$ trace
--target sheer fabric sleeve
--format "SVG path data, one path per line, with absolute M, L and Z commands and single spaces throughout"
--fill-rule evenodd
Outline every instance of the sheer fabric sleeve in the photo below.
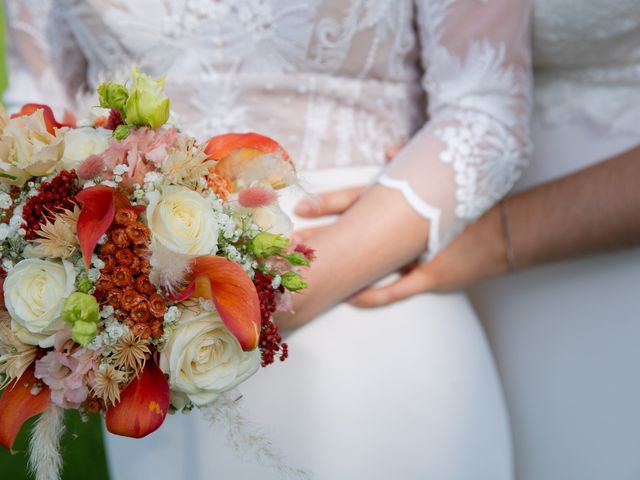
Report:
M 17 110 L 23 103 L 44 103 L 50 105 L 57 114 L 62 114 L 63 110 L 72 106 L 78 91 L 82 89 L 86 78 L 86 61 L 74 37 L 64 16 L 64 7 L 55 0 L 5 0 L 5 11 L 7 23 L 8 65 L 9 86 L 4 96 L 4 102 L 10 112 Z
M 381 184 L 401 191 L 413 208 L 430 222 L 427 256 L 431 257 L 510 190 L 526 164 L 530 151 L 529 124 L 531 91 L 530 18 L 531 0 L 418 0 L 418 20 L 424 71 L 423 84 L 428 100 L 428 120 L 390 164 L 377 181 Z

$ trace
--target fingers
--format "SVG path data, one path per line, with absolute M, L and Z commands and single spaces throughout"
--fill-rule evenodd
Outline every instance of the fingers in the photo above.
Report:
M 364 187 L 354 187 L 321 194 L 317 200 L 307 199 L 300 201 L 295 209 L 295 213 L 302 217 L 317 217 L 342 213 L 355 203 L 360 196 Z
M 328 227 L 324 226 L 322 227 L 308 228 L 295 231 L 292 233 L 291 238 L 292 243 L 296 244 L 297 243 L 304 243 L 321 231 Z
M 427 272 L 426 264 L 416 268 L 396 281 L 386 286 L 377 288 L 370 287 L 363 290 L 351 298 L 348 303 L 361 308 L 372 308 L 387 305 L 412 296 L 421 293 L 428 291 L 431 285 L 430 278 Z

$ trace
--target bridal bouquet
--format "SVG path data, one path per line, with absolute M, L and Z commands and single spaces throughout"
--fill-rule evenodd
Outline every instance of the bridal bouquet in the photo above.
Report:
M 10 118 L 0 110 L 0 356 L 0 444 L 10 449 L 24 421 L 40 413 L 31 433 L 30 460 L 37 478 L 49 478 L 60 469 L 59 439 L 64 429 L 63 412 L 67 409 L 103 414 L 110 433 L 140 438 L 160 428 L 168 412 L 206 406 L 276 359 L 285 360 L 289 352 L 270 316 L 277 310 L 291 310 L 291 294 L 307 286 L 297 270 L 312 261 L 313 251 L 303 245 L 291 246 L 287 236 L 292 225 L 277 203 L 276 190 L 295 182 L 295 169 L 287 153 L 273 140 L 254 133 L 218 135 L 200 146 L 195 139 L 166 124 L 169 116 L 169 100 L 163 92 L 163 80 L 153 80 L 135 69 L 129 87 L 110 81 L 98 87 L 102 115 L 80 125 L 68 114 L 60 124 L 48 106 L 29 104 Z

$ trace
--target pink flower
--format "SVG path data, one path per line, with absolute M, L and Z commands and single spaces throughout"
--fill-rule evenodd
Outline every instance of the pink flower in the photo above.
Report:
M 316 258 L 315 250 L 306 244 L 300 243 L 296 245 L 295 246 L 293 250 L 293 251 L 302 254 L 307 260 L 312 261 Z
M 91 155 L 80 164 L 77 169 L 77 173 L 80 178 L 86 180 L 92 179 L 96 177 L 101 174 L 104 168 L 104 161 L 100 156 L 96 155 Z
M 53 403 L 63 408 L 78 408 L 87 399 L 89 388 L 93 383 L 101 352 L 87 349 L 83 347 L 72 350 L 74 344 L 65 339 L 68 332 L 63 331 L 56 335 L 55 344 L 55 350 L 49 352 L 35 363 L 35 376 L 43 381 L 51 389 L 51 399 Z
M 134 130 L 123 142 L 112 141 L 109 147 L 101 156 L 108 169 L 112 170 L 118 164 L 127 164 L 130 170 L 124 175 L 123 182 L 126 187 L 135 183 L 142 184 L 146 174 L 166 158 L 169 150 L 176 146 L 181 136 L 175 128 L 159 129 L 149 129 L 144 127 Z
M 257 208 L 267 206 L 273 203 L 277 198 L 277 194 L 273 189 L 262 186 L 251 186 L 240 191 L 238 199 L 241 206 L 251 208 Z

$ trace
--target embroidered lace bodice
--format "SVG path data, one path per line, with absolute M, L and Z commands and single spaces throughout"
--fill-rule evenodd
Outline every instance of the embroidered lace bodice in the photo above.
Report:
M 385 165 L 385 153 L 403 147 L 382 173 L 378 182 L 401 191 L 410 204 L 430 222 L 429 252 L 433 254 L 509 190 L 526 164 L 530 149 L 529 132 L 531 73 L 530 0 L 19 0 L 6 0 L 10 51 L 10 88 L 5 98 L 10 108 L 31 100 L 79 110 L 96 102 L 82 98 L 103 79 L 123 76 L 134 64 L 153 75 L 166 74 L 166 89 L 171 98 L 175 121 L 200 138 L 227 131 L 257 131 L 275 138 L 289 150 L 301 170 L 360 165 Z M 543 0 L 538 2 L 535 39 L 540 64 L 551 78 L 570 63 L 576 72 L 602 56 L 609 38 L 628 39 L 638 17 L 621 13 L 598 25 L 600 51 L 592 51 L 582 40 L 587 32 L 575 24 L 592 26 L 597 21 L 583 11 L 581 0 Z M 591 14 L 599 8 L 605 21 L 612 6 L 603 0 L 586 0 Z M 562 95 L 562 87 L 547 90 L 547 96 Z M 619 47 L 615 59 L 626 59 L 624 47 Z M 618 2 L 631 10 L 632 0 Z M 597 77 L 606 82 L 606 68 Z

